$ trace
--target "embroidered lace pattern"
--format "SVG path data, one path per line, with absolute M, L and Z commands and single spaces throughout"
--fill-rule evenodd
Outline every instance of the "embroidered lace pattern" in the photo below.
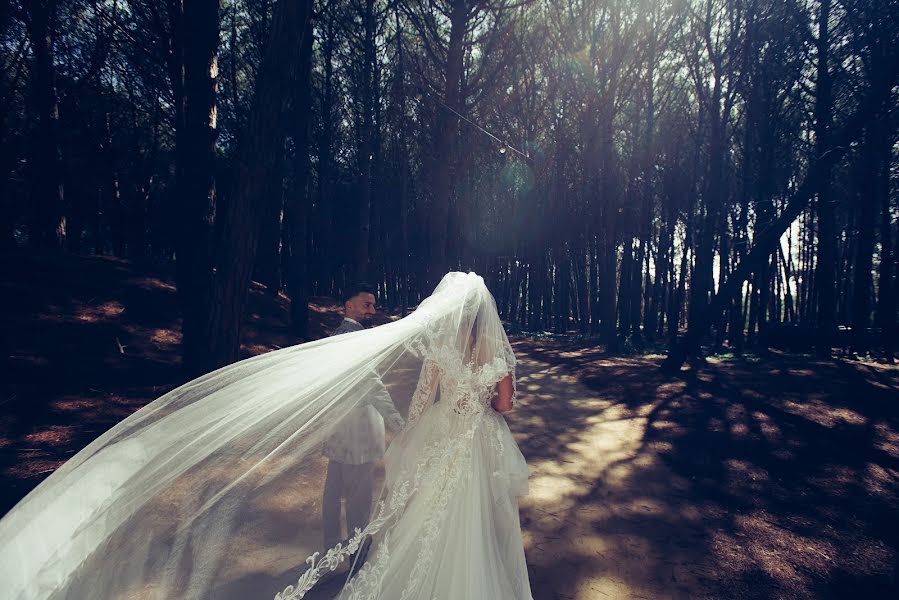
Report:
M 480 419 L 490 406 L 496 383 L 512 370 L 515 358 L 496 357 L 489 363 L 477 367 L 462 360 L 459 352 L 444 346 L 435 347 L 425 336 L 406 346 L 423 359 L 422 370 L 410 406 L 406 427 L 407 431 L 416 425 L 423 413 L 432 405 L 438 384 L 441 392 L 441 404 L 445 402 L 454 409 L 443 413 L 445 418 L 462 418 L 468 420 L 462 434 L 450 437 L 438 436 L 427 445 L 412 468 L 397 475 L 385 499 L 377 503 L 374 517 L 363 530 L 358 529 L 346 543 L 339 543 L 322 554 L 316 553 L 306 559 L 307 567 L 295 585 L 289 586 L 275 596 L 275 600 L 297 600 L 303 598 L 326 572 L 334 571 L 340 564 L 358 550 L 365 538 L 384 531 L 372 560 L 366 563 L 346 585 L 341 596 L 349 600 L 360 600 L 378 597 L 388 563 L 390 525 L 397 520 L 419 489 L 424 478 L 431 486 L 436 481 L 442 482 L 428 502 L 428 515 L 424 522 L 420 552 L 399 600 L 407 600 L 413 596 L 432 565 L 435 548 L 447 512 L 447 504 L 459 486 L 464 484 L 470 468 L 473 439 L 478 428 L 491 421 Z M 498 454 L 504 451 L 502 437 L 494 423 L 490 432 L 491 443 Z M 449 425 L 438 423 L 437 427 Z
M 436 390 L 437 380 L 439 369 L 436 363 L 429 359 L 425 359 L 417 385 L 411 401 L 407 421 L 407 427 L 413 426 L 425 409 L 432 402 Z

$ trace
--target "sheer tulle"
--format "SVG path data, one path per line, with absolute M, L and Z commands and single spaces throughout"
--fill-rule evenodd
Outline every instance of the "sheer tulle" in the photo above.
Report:
M 377 578 L 377 589 L 366 581 L 350 581 L 339 598 L 417 598 L 433 600 L 464 598 L 483 598 L 526 599 L 530 596 L 518 515 L 517 496 L 527 494 L 527 466 L 503 418 L 493 411 L 487 411 L 473 418 L 460 414 L 446 403 L 439 403 L 422 417 L 418 425 L 391 447 L 386 458 L 388 486 L 401 486 L 407 482 L 406 474 L 413 473 L 417 465 L 424 464 L 424 474 L 420 486 L 385 539 L 381 537 L 374 544 L 366 564 L 381 565 L 381 553 L 389 556 Z
M 484 282 L 474 274 L 450 273 L 412 316 L 387 325 L 276 351 L 221 369 L 176 389 L 124 420 L 66 463 L 0 520 L 0 577 L 7 598 L 269 598 L 293 581 L 282 597 L 326 598 L 340 592 L 326 576 L 345 567 L 354 555 L 358 572 L 346 585 L 342 597 L 394 598 L 380 593 L 352 595 L 371 574 L 391 573 L 391 584 L 427 574 L 406 597 L 441 598 L 432 586 L 457 585 L 446 597 L 528 597 L 515 496 L 525 490 L 526 468 L 502 418 L 486 407 L 496 382 L 514 369 L 514 357 Z M 385 389 L 408 424 L 387 450 L 387 480 L 364 532 L 345 532 L 346 543 L 323 548 L 322 493 L 327 462 L 320 449 L 338 423 Z M 434 558 L 411 575 L 393 560 L 422 542 L 422 527 L 430 531 Z M 435 494 L 449 494 L 445 510 L 437 512 L 424 499 Z M 374 539 L 363 564 L 364 542 Z M 434 459 L 416 468 L 429 451 Z

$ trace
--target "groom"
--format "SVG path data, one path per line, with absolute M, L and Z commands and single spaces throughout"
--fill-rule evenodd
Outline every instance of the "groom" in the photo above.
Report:
M 367 525 L 372 507 L 375 463 L 384 456 L 385 448 L 385 423 L 392 432 L 398 432 L 405 424 L 383 384 L 378 380 L 367 395 L 336 425 L 329 439 L 325 442 L 323 452 L 329 461 L 323 496 L 323 524 L 325 548 L 330 548 L 343 539 L 341 532 L 341 501 L 345 499 L 347 536 L 352 538 L 355 528 L 363 529 Z M 373 288 L 363 283 L 347 287 L 343 300 L 344 319 L 331 336 L 362 330 L 376 312 L 376 301 Z

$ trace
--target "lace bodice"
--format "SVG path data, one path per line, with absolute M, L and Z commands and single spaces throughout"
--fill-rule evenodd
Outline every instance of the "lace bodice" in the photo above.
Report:
M 434 398 L 438 384 L 441 397 L 440 403 L 442 407 L 451 408 L 457 415 L 468 416 L 482 414 L 489 408 L 492 399 L 496 392 L 496 385 L 509 371 L 508 364 L 498 356 L 489 364 L 479 365 L 463 362 L 459 353 L 450 348 L 443 347 L 429 350 L 425 357 L 421 376 L 410 407 L 410 421 L 415 421 L 426 407 Z
M 434 356 L 439 375 L 441 402 L 445 402 L 458 414 L 466 415 L 482 413 L 490 407 L 490 403 L 496 392 L 496 383 L 508 373 L 505 363 L 498 358 L 489 364 L 477 365 L 462 362 L 457 352 L 439 349 Z

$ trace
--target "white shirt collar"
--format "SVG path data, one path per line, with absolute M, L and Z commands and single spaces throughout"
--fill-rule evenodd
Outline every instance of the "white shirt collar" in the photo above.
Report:
M 357 325 L 362 326 L 362 324 L 355 320 L 351 318 L 344 316 L 344 320 L 346 320 L 351 322 Z

